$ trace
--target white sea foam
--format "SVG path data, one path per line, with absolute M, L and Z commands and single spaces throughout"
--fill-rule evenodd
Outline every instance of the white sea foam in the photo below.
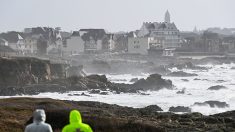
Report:
M 169 107 L 174 106 L 184 106 L 192 108 L 192 112 L 198 112 L 202 113 L 206 115 L 218 113 L 227 111 L 231 110 L 235 110 L 235 69 L 230 69 L 235 66 L 235 64 L 225 64 L 221 65 L 203 65 L 203 67 L 211 68 L 207 71 L 195 70 L 184 69 L 183 71 L 190 73 L 195 73 L 199 76 L 189 77 L 169 77 L 164 76 L 163 78 L 172 80 L 173 84 L 175 85 L 175 89 L 172 90 L 164 89 L 157 91 L 148 91 L 145 93 L 150 95 L 144 95 L 132 93 L 125 93 L 117 94 L 109 93 L 108 95 L 90 94 L 91 96 L 72 96 L 69 94 L 80 94 L 82 93 L 89 94 L 87 91 L 73 91 L 66 93 L 42 93 L 38 95 L 30 96 L 26 97 L 36 97 L 34 98 L 46 97 L 63 100 L 86 101 L 96 101 L 103 102 L 111 104 L 117 104 L 123 106 L 128 106 L 137 108 L 144 107 L 150 105 L 157 105 L 161 107 L 164 111 L 168 111 Z M 124 75 L 107 75 L 107 77 L 110 81 L 118 83 L 132 83 L 129 81 L 133 78 L 145 78 L 149 75 L 144 74 L 139 76 L 130 75 L 129 73 Z M 228 103 L 230 107 L 224 108 L 211 108 L 208 106 L 200 106 L 192 105 L 196 102 L 204 102 L 211 100 L 219 101 Z M 206 90 L 210 87 L 217 85 L 222 85 L 227 87 L 227 89 L 217 90 Z M 185 88 L 185 94 L 177 94 L 176 92 L 181 90 Z M 172 71 L 176 71 L 179 69 L 173 68 Z M 186 78 L 188 81 L 181 80 Z M 197 78 L 197 80 L 194 79 Z

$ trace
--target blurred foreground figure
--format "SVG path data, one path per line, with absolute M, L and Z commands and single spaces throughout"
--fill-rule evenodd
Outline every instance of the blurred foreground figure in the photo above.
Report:
M 80 112 L 76 110 L 72 110 L 70 113 L 70 124 L 66 125 L 62 130 L 62 132 L 93 132 L 90 126 L 86 124 L 82 123 L 82 120 Z
M 25 132 L 52 132 L 52 129 L 50 125 L 46 123 L 45 122 L 46 118 L 45 111 L 42 109 L 36 109 L 33 114 L 33 123 L 30 124 L 26 126 Z

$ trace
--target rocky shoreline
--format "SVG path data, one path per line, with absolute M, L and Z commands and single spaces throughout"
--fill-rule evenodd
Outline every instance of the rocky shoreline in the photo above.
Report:
M 47 117 L 47 121 L 46 122 L 50 123 L 54 131 L 56 132 L 60 131 L 63 126 L 68 123 L 68 117 L 70 109 L 76 109 L 80 111 L 83 118 L 83 122 L 88 123 L 92 128 L 96 132 L 125 132 L 123 131 L 136 132 L 140 131 L 143 132 L 174 132 L 195 131 L 199 131 L 203 132 L 206 131 L 210 132 L 219 131 L 235 131 L 235 111 L 227 112 L 209 116 L 205 116 L 199 113 L 177 114 L 167 112 L 163 113 L 159 107 L 155 105 L 150 106 L 143 108 L 137 108 L 125 107 L 97 102 L 81 101 L 77 102 L 73 101 L 69 101 L 55 100 L 47 98 L 9 98 L 7 99 L 0 99 L 0 126 L 1 124 L 0 131 L 7 131 L 22 132 L 27 124 L 29 124 L 32 120 L 32 112 L 37 108 L 41 108 L 45 109 Z
M 45 92 L 59 92 L 61 93 L 69 91 L 73 91 L 90 90 L 92 91 L 97 90 L 113 92 L 118 94 L 123 92 L 124 93 L 137 93 L 140 91 L 152 90 L 155 91 L 165 88 L 170 89 L 174 88 L 174 84 L 172 84 L 171 80 L 163 79 L 162 76 L 183 77 L 197 76 L 197 74 L 186 73 L 182 71 L 172 72 L 169 71 L 169 68 L 185 69 L 202 70 L 208 70 L 207 68 L 198 66 L 195 64 L 214 63 L 216 64 L 221 63 L 230 63 L 235 62 L 235 58 L 226 58 L 228 57 L 220 58 L 207 58 L 199 60 L 185 60 L 179 59 L 177 63 L 170 63 L 163 66 L 158 64 L 152 63 L 146 63 L 146 66 L 138 70 L 147 72 L 150 76 L 146 79 L 138 79 L 133 80 L 133 84 L 125 84 L 113 83 L 109 81 L 105 75 L 90 75 L 85 77 L 71 76 L 66 77 L 67 72 L 66 68 L 77 69 L 76 67 L 70 67 L 64 64 L 52 64 L 46 60 L 42 60 L 35 58 L 14 58 L 8 59 L 4 58 L 0 58 L 0 96 L 10 96 L 26 94 L 27 95 L 34 95 Z M 97 69 L 100 65 L 100 63 L 96 64 Z M 100 66 L 103 67 L 103 65 Z

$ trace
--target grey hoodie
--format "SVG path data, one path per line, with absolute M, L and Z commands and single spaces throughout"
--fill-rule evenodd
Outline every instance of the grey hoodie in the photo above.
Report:
M 53 132 L 51 126 L 49 124 L 45 123 L 46 118 L 45 111 L 42 109 L 36 109 L 33 115 L 33 123 L 26 126 L 25 131 L 26 132 Z

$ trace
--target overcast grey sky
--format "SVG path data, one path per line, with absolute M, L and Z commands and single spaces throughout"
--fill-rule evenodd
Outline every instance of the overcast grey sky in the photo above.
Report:
M 58 26 L 67 31 L 76 30 L 83 28 L 103 28 L 111 32 L 136 30 L 140 28 L 143 22 L 159 22 L 163 21 L 165 12 L 168 9 L 171 15 L 171 21 L 175 22 L 175 23 L 180 30 L 193 30 L 195 25 L 199 29 L 205 29 L 208 27 L 222 27 L 235 28 L 235 0 L 0 0 L 0 32 L 12 30 L 22 31 L 26 27 L 45 26 L 56 27 Z

